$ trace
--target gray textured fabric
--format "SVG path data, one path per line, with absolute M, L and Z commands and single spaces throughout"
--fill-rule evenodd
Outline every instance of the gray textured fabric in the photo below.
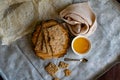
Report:
M 92 48 L 88 55 L 85 57 L 87 57 L 89 61 L 86 63 L 73 62 L 69 62 L 69 69 L 73 71 L 72 72 L 71 76 L 67 77 L 64 77 L 62 70 L 58 71 L 58 72 L 56 75 L 62 80 L 90 80 L 102 71 L 103 71 L 107 68 L 106 66 L 112 63 L 114 63 L 117 58 L 120 57 L 120 24 L 119 26 L 120 20 L 120 4 L 118 3 L 114 0 L 91 0 L 90 3 L 97 16 L 97 20 L 98 24 L 97 29 L 94 34 L 89 37 L 92 43 Z M 47 74 L 48 73 L 44 70 L 44 66 L 49 62 L 52 62 L 58 65 L 59 61 L 63 61 L 64 57 L 74 58 L 78 58 L 80 57 L 74 54 L 73 53 L 69 47 L 69 49 L 67 55 L 66 55 L 62 58 L 50 60 L 44 60 L 44 61 L 35 56 L 32 45 L 31 40 L 31 35 L 28 35 L 18 40 L 12 44 L 8 46 L 4 46 L 0 45 L 0 75 L 6 80 L 51 80 L 52 78 L 51 76 Z

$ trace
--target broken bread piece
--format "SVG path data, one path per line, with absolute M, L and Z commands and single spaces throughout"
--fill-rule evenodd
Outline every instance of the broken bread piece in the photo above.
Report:
M 64 72 L 65 76 L 70 76 L 71 75 L 71 71 L 69 69 L 65 69 Z
M 70 65 L 62 61 L 60 61 L 58 67 L 61 68 L 66 68 Z
M 45 68 L 45 69 L 50 75 L 54 77 L 56 72 L 58 71 L 58 67 L 53 63 L 50 62 Z
M 54 20 L 47 20 L 49 21 L 45 21 L 40 24 L 39 27 L 38 26 L 33 34 L 32 40 L 34 47 L 35 52 L 37 56 L 43 59 L 59 58 L 60 57 L 65 55 L 67 51 L 68 47 L 69 39 L 68 33 L 63 27 L 63 26 L 56 21 Z
M 60 80 L 60 79 L 56 77 L 52 80 Z

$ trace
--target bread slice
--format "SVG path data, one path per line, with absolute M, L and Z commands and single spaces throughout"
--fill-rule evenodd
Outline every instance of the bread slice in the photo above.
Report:
M 58 24 L 55 20 L 49 20 L 46 22 L 42 22 L 42 26 L 40 25 L 37 26 L 33 34 L 32 41 L 34 45 L 36 45 L 37 39 L 39 35 L 41 27 L 43 26 L 44 28 L 52 26 Z
M 43 41 L 43 32 L 41 30 L 38 35 L 39 36 L 35 38 L 37 38 L 36 41 L 35 51 L 39 52 L 40 50 L 41 52 Z
M 36 29 L 33 34 L 32 41 L 34 45 L 36 44 L 38 36 L 39 36 L 39 32 L 40 32 L 41 25 L 40 25 L 36 27 Z
M 47 51 L 48 54 L 52 54 L 52 50 L 49 43 L 49 35 L 47 29 L 43 29 L 44 33 L 45 43 L 46 43 Z
M 66 54 L 68 46 L 69 39 L 67 31 L 63 28 L 64 27 L 57 22 L 58 21 L 52 20 L 48 20 L 50 21 L 43 22 L 41 26 L 42 27 L 41 30 L 36 30 L 36 31 L 33 36 L 33 41 L 32 39 L 34 46 L 35 44 L 35 49 L 34 49 L 37 56 L 41 57 L 43 59 L 58 58 L 62 56 L 64 56 L 64 54 Z M 36 38 L 36 35 L 40 35 L 38 36 Z M 40 28 L 35 28 L 38 29 Z
M 68 42 L 69 40 L 67 31 L 61 26 L 63 25 L 58 24 L 54 26 L 48 28 L 49 35 L 50 37 L 50 46 L 52 47 L 53 53 L 53 58 L 57 58 L 63 56 L 65 55 L 63 54 L 66 54 L 68 46 Z

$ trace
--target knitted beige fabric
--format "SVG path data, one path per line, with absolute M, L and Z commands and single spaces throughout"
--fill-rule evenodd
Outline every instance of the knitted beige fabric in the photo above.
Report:
M 37 14 L 38 14 L 34 4 L 32 1 L 20 0 L 4 0 L 0 2 L 0 13 L 1 11 L 0 16 L 0 37 L 2 41 L 2 45 L 7 45 L 18 39 L 31 32 L 32 32 L 34 25 L 37 21 L 37 17 L 38 19 Z
M 72 2 L 72 0 L 1 0 L 0 3 L 0 38 L 2 42 L 2 45 L 8 45 L 15 41 L 16 40 L 20 38 L 29 33 L 32 33 L 34 29 L 34 26 L 38 20 L 40 21 L 45 20 L 57 18 L 59 17 L 59 12 L 69 4 L 73 3 Z

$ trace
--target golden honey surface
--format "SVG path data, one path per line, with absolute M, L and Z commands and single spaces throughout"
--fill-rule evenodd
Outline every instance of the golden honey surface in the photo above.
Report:
M 75 39 L 74 43 L 73 41 L 73 46 L 74 50 L 80 54 L 84 54 L 85 53 L 89 50 L 90 46 L 90 42 L 85 38 L 82 37 L 80 38 Z

